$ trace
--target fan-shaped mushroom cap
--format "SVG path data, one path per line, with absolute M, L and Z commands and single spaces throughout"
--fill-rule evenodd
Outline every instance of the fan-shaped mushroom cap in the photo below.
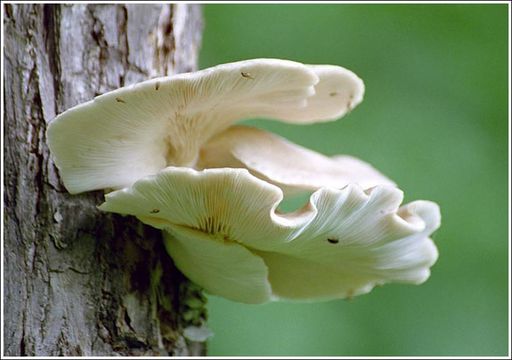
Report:
M 66 187 L 72 193 L 105 188 L 120 188 L 131 184 L 142 177 L 152 174 L 169 165 L 184 166 L 194 166 L 200 147 L 209 139 L 222 131 L 238 120 L 253 117 L 270 118 L 300 124 L 337 119 L 361 100 L 364 89 L 362 81 L 349 71 L 335 66 L 309 66 L 290 61 L 271 59 L 255 59 L 222 65 L 196 72 L 154 79 L 112 91 L 62 113 L 50 123 L 47 134 L 49 146 Z
M 166 241 L 168 250 L 178 266 L 187 276 L 213 294 L 248 303 L 258 303 L 280 298 L 299 300 L 321 300 L 349 297 L 370 291 L 375 285 L 393 282 L 421 283 L 429 277 L 429 269 L 437 258 L 437 249 L 428 236 L 439 227 L 440 218 L 438 206 L 428 201 L 417 201 L 399 208 L 403 196 L 400 190 L 391 186 L 379 186 L 365 191 L 357 185 L 349 185 L 342 189 L 323 188 L 314 193 L 305 207 L 295 212 L 283 214 L 275 211 L 283 195 L 279 188 L 255 177 L 244 169 L 209 169 L 198 172 L 189 168 L 177 168 L 169 167 L 156 175 L 139 180 L 131 187 L 108 194 L 100 209 L 107 211 L 134 215 L 144 222 L 167 232 Z
M 265 131 L 245 126 L 233 126 L 214 137 L 202 148 L 198 162 L 197 167 L 202 169 L 227 167 L 238 168 L 246 168 L 254 175 L 278 186 L 286 193 L 291 193 L 306 190 L 316 190 L 322 187 L 342 188 L 351 183 L 358 184 L 365 189 L 379 185 L 395 185 L 392 181 L 380 173 L 370 165 L 360 160 L 350 156 L 337 156 L 330 158 L 313 151 L 292 143 L 281 137 Z

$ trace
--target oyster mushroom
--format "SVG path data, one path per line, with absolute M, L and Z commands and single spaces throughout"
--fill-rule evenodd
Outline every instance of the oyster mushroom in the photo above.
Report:
M 201 146 L 213 136 L 221 132 L 238 120 L 253 117 L 270 118 L 297 124 L 334 120 L 361 102 L 364 87 L 362 81 L 353 73 L 340 67 L 327 65 L 309 66 L 292 61 L 271 59 L 255 59 L 226 64 L 195 72 L 154 79 L 112 91 L 68 110 L 56 117 L 50 124 L 47 132 L 48 144 L 65 186 L 72 193 L 109 188 L 118 189 L 130 185 L 138 179 L 155 173 L 168 166 L 195 166 Z
M 113 91 L 62 113 L 50 123 L 47 134 L 49 146 L 66 188 L 72 193 L 101 189 L 119 189 L 108 194 L 100 210 L 135 216 L 143 222 L 163 231 L 166 248 L 180 270 L 211 293 L 244 303 L 259 303 L 280 299 L 311 301 L 350 297 L 370 291 L 374 286 L 390 282 L 421 283 L 426 280 L 437 257 L 437 249 L 429 236 L 440 226 L 439 207 L 433 202 L 417 201 L 400 207 L 403 195 L 393 182 L 366 163 L 349 156 L 327 157 L 289 142 L 267 132 L 244 126 L 232 126 L 238 120 L 255 117 L 269 118 L 297 124 L 334 120 L 344 115 L 362 101 L 364 84 L 355 74 L 341 67 L 326 65 L 305 65 L 285 60 L 256 59 L 221 65 L 196 72 L 151 80 Z M 282 213 L 277 210 L 285 194 L 298 191 L 314 191 L 308 203 L 296 212 Z
M 375 286 L 390 282 L 421 283 L 429 277 L 429 269 L 437 258 L 437 250 L 429 236 L 440 224 L 439 208 L 434 203 L 423 201 L 414 202 L 399 208 L 404 194 L 393 186 L 378 186 L 366 191 L 354 183 L 342 189 L 323 188 L 313 193 L 309 203 L 295 212 L 283 214 L 275 211 L 283 197 L 281 189 L 251 175 L 247 170 L 226 168 L 197 171 L 189 168 L 169 167 L 155 175 L 137 181 L 133 186 L 107 194 L 101 210 L 136 216 L 141 221 L 164 231 L 167 250 L 181 271 L 209 292 L 238 302 L 259 303 L 279 299 L 304 300 L 324 300 L 350 297 L 368 292 Z
M 278 186 L 287 194 L 291 194 L 302 191 L 311 191 L 326 187 L 341 188 L 351 183 L 356 183 L 365 189 L 378 185 L 395 185 L 395 183 L 380 173 L 370 165 L 356 158 L 345 155 L 330 158 L 318 153 L 292 143 L 274 134 L 255 128 L 244 126 L 233 126 L 217 135 L 204 145 L 201 151 L 197 166 L 202 169 L 230 167 L 235 168 L 246 168 L 254 175 Z

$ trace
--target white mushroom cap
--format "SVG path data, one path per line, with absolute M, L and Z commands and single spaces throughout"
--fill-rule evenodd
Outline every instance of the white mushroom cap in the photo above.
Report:
M 340 118 L 357 106 L 363 100 L 364 90 L 364 83 L 358 76 L 349 70 L 339 66 L 327 65 L 308 65 L 308 68 L 313 71 L 318 76 L 319 81 L 315 86 L 315 94 L 308 99 L 306 108 L 302 109 L 290 109 L 285 116 L 280 120 L 296 123 L 313 123 L 321 121 L 331 121 Z
M 305 207 L 293 213 L 281 214 L 276 209 L 283 196 L 279 188 L 255 177 L 244 169 L 209 169 L 198 172 L 189 168 L 170 167 L 155 175 L 139 180 L 131 187 L 108 194 L 105 203 L 100 206 L 101 210 L 137 216 L 141 221 L 166 231 L 167 249 L 180 269 L 190 278 L 211 293 L 245 303 L 259 303 L 281 298 L 299 300 L 323 300 L 348 297 L 368 292 L 376 285 L 392 282 L 421 283 L 428 278 L 430 268 L 437 259 L 437 249 L 429 237 L 440 225 L 439 209 L 436 204 L 425 201 L 417 201 L 399 208 L 404 194 L 393 186 L 379 186 L 365 191 L 357 185 L 349 185 L 342 189 L 323 188 L 314 193 Z
M 233 126 L 214 137 L 202 148 L 197 166 L 199 169 L 228 167 L 237 168 L 246 168 L 254 175 L 278 186 L 287 194 L 305 190 L 316 190 L 322 187 L 342 188 L 351 183 L 355 183 L 365 189 L 379 185 L 396 185 L 392 181 L 380 173 L 369 164 L 350 156 L 336 156 L 331 158 L 292 143 L 281 137 L 265 131 L 245 126 Z
M 349 71 L 335 66 L 309 66 L 290 61 L 271 59 L 255 59 L 222 65 L 196 72 L 154 79 L 106 93 L 89 102 L 75 107 L 59 115 L 50 123 L 47 134 L 49 146 L 66 188 L 72 193 L 105 188 L 122 188 L 145 176 L 153 174 L 169 165 L 194 166 L 200 148 L 205 142 L 231 125 L 237 120 L 254 117 L 270 118 L 300 124 L 337 119 L 361 101 L 364 88 L 362 81 Z

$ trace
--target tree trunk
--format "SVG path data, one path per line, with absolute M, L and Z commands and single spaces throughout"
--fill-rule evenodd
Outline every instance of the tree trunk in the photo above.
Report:
M 187 334 L 205 322 L 205 299 L 200 290 L 181 275 L 164 249 L 160 232 L 143 225 L 133 218 L 102 213 L 95 207 L 104 201 L 102 191 L 71 196 L 64 190 L 48 150 L 45 133 L 47 125 L 58 113 L 107 91 L 152 77 L 195 70 L 202 28 L 199 5 L 105 5 L 77 4 L 73 5 L 7 4 L 4 9 L 4 71 L 4 154 L 5 158 L 4 237 L 4 356 L 31 355 L 202 355 L 205 351 L 204 342 Z

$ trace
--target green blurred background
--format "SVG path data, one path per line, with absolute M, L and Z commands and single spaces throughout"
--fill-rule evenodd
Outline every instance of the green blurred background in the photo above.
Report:
M 251 124 L 268 129 L 300 144 L 326 154 L 351 154 L 369 162 L 396 181 L 405 192 L 407 201 L 427 199 L 439 202 L 444 223 L 433 237 L 441 254 L 429 280 L 421 286 L 388 285 L 349 301 L 342 300 L 320 303 L 273 303 L 259 306 L 239 304 L 213 296 L 209 297 L 209 323 L 215 335 L 209 342 L 209 355 L 506 355 L 508 348 L 508 231 L 508 200 L 507 35 L 508 5 L 333 5 L 204 5 L 206 25 L 200 63 L 202 68 L 221 63 L 260 57 L 284 58 L 307 63 L 337 64 L 351 69 L 365 81 L 366 93 L 364 102 L 344 119 L 336 122 L 306 126 L 294 126 L 271 121 L 253 120 Z

